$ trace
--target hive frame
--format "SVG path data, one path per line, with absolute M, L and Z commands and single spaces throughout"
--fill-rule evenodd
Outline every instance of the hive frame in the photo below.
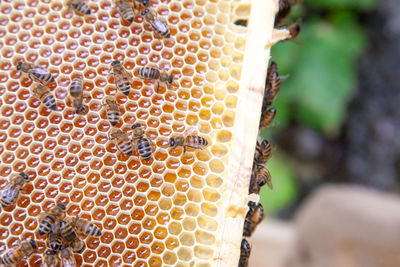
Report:
M 226 211 L 220 232 L 220 245 L 216 262 L 216 266 L 237 266 L 240 255 L 240 247 L 245 216 L 248 210 L 247 203 L 251 197 L 248 194 L 248 190 L 258 132 L 267 71 L 271 45 L 273 41 L 273 36 L 275 15 L 278 10 L 278 0 L 272 0 L 265 1 L 261 0 L 253 0 L 251 3 L 251 11 L 248 24 L 246 41 L 246 45 L 239 88 L 237 111 L 234 124 L 231 146 L 231 155 L 228 167 L 228 174 L 226 185 L 224 200 L 225 205 L 221 208 Z

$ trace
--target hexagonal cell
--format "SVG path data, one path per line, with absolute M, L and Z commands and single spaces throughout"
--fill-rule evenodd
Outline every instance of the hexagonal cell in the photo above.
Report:
M 1 110 L 0 131 L 1 176 L 6 177 L 14 172 L 33 168 L 29 193 L 21 195 L 16 205 L 5 209 L 0 216 L 0 238 L 9 246 L 20 233 L 22 228 L 30 233 L 35 231 L 38 225 L 36 217 L 58 202 L 68 203 L 68 216 L 79 214 L 102 226 L 103 235 L 99 238 L 90 237 L 85 240 L 88 248 L 81 255 L 75 254 L 79 265 L 102 266 L 112 263 L 117 266 L 195 266 L 209 266 L 211 233 L 217 230 L 217 205 L 211 204 L 221 200 L 223 180 L 221 174 L 225 172 L 235 113 L 245 38 L 240 37 L 227 26 L 229 22 L 229 2 L 185 1 L 159 4 L 150 3 L 166 21 L 174 38 L 157 40 L 151 31 L 143 30 L 143 18 L 139 14 L 131 25 L 122 20 L 110 1 L 88 1 L 93 15 L 82 16 L 65 8 L 61 2 L 44 3 L 36 1 L 0 2 L 0 25 L 8 16 L 11 22 L 0 31 L 6 46 L 3 55 L 10 60 L 0 64 L 0 86 L 4 85 L 0 95 Z M 121 115 L 118 127 L 127 132 L 133 123 L 139 122 L 146 127 L 146 135 L 155 142 L 157 147 L 151 162 L 144 162 L 135 155 L 130 157 L 118 151 L 115 142 L 109 140 L 107 133 L 111 128 L 102 102 L 105 96 L 115 96 Z M 47 84 L 57 101 L 57 112 L 49 110 L 28 90 L 32 83 L 25 74 L 21 76 L 11 67 L 21 59 L 46 67 L 54 76 L 57 82 Z M 189 150 L 184 154 L 181 148 L 172 151 L 168 150 L 168 137 L 183 133 L 187 127 L 197 125 L 200 133 L 213 145 L 203 150 Z M 84 94 L 92 98 L 84 101 L 89 107 L 89 113 L 77 117 L 70 103 L 68 88 L 78 73 L 84 74 Z M 156 81 L 144 81 L 138 77 L 136 68 L 152 64 L 173 75 L 175 80 L 168 89 L 162 82 L 158 93 L 154 92 Z M 134 80 L 130 94 L 126 97 L 115 88 L 114 79 L 108 70 L 113 60 L 120 60 Z M 33 255 L 28 262 L 33 266 L 40 264 L 41 256 Z M 153 234 L 152 239 L 141 240 L 143 233 Z M 46 245 L 41 240 L 40 247 Z
M 142 232 L 139 237 L 140 243 L 149 245 L 150 244 L 151 244 L 153 240 L 153 236 L 152 233 L 148 232 Z

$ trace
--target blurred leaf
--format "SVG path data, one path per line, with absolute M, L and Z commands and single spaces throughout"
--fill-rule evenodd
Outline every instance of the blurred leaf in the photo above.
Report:
M 296 197 L 297 191 L 297 187 L 294 181 L 294 172 L 292 167 L 286 163 L 289 161 L 281 155 L 276 152 L 267 165 L 272 177 L 272 182 L 275 189 L 271 190 L 266 185 L 261 189 L 260 196 L 261 197 L 260 202 L 263 206 L 267 216 L 272 213 L 274 213 L 291 203 Z
M 297 49 L 288 45 L 274 47 L 272 52 L 278 63 L 281 71 L 289 71 L 290 77 L 283 84 L 278 96 L 279 103 L 285 102 L 296 105 L 294 117 L 316 128 L 326 132 L 336 132 L 345 117 L 344 110 L 355 89 L 356 74 L 355 61 L 359 53 L 364 49 L 366 41 L 362 30 L 351 13 L 345 12 L 340 12 L 331 16 L 331 22 L 329 23 L 313 19 L 303 25 L 303 29 L 300 35 L 301 40 L 305 40 L 305 45 L 297 45 Z
M 371 9 L 376 6 L 377 1 L 375 0 L 306 0 L 305 2 L 306 4 L 317 8 L 332 9 L 338 9 L 349 8 L 361 10 L 367 10 Z

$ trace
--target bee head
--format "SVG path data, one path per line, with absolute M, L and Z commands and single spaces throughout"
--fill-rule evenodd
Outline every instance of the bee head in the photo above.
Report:
M 133 125 L 132 125 L 131 129 L 133 129 L 133 130 L 139 127 L 140 127 L 142 126 L 138 123 Z
M 141 14 L 143 16 L 145 16 L 148 12 L 149 14 L 149 9 L 146 9 L 142 11 Z
M 66 243 L 65 243 L 61 245 L 59 249 L 61 251 L 62 251 L 70 246 Z
M 21 70 L 22 65 L 22 61 L 20 62 L 18 62 L 17 67 L 16 65 L 17 70 Z
M 56 253 L 56 251 L 51 249 L 47 249 L 45 252 L 46 255 L 55 255 Z
M 174 138 L 170 138 L 169 142 L 169 146 L 172 147 L 175 145 L 175 141 Z
M 115 67 L 113 66 L 120 64 L 120 61 L 118 60 L 116 60 L 112 62 L 111 65 L 111 66 Z
M 21 176 L 27 181 L 29 180 L 29 176 L 23 172 L 21 172 L 20 175 Z
M 66 209 L 66 206 L 64 204 L 60 203 L 58 203 L 57 206 L 58 207 L 63 211 L 67 210 Z
M 290 26 L 289 26 L 292 31 L 296 33 L 299 33 L 301 29 L 301 28 L 300 24 L 296 23 L 294 24 Z
M 32 240 L 29 241 L 29 242 L 34 250 L 35 248 L 36 250 L 37 246 L 36 241 L 32 239 Z
M 269 145 L 269 141 L 267 140 L 263 140 L 261 144 L 263 148 L 264 147 L 267 147 Z
M 149 5 L 149 1 L 147 0 L 143 0 L 142 3 L 144 6 L 148 6 Z
M 132 125 L 131 129 L 135 130 L 134 131 L 133 133 L 135 136 L 139 136 L 143 135 L 144 131 L 141 126 L 142 125 L 138 123 L 133 125 Z
M 76 109 L 76 114 L 81 115 L 86 114 L 87 112 L 87 107 L 86 105 L 84 106 L 80 106 L 80 107 Z
M 169 75 L 168 80 L 169 83 L 172 83 L 173 81 L 173 75 Z

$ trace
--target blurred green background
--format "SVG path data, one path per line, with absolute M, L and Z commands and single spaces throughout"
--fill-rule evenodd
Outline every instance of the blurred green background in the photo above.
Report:
M 272 48 L 272 59 L 278 64 L 280 76 L 288 75 L 287 79 L 283 80 L 281 89 L 273 106 L 277 108 L 277 114 L 273 126 L 263 130 L 260 134 L 261 139 L 270 139 L 274 145 L 274 137 L 285 131 L 289 124 L 293 122 L 311 128 L 328 138 L 336 136 L 345 120 L 347 107 L 357 89 L 357 59 L 365 50 L 368 45 L 366 34 L 360 23 L 360 16 L 374 8 L 378 4 L 376 0 L 306 0 L 293 6 L 290 16 L 283 23 L 288 25 L 294 22 L 300 22 L 302 29 L 300 34 L 294 41 L 279 43 Z M 291 156 L 273 145 L 273 158 L 266 164 L 271 173 L 274 189 L 263 187 L 261 191 L 261 202 L 268 216 L 273 216 L 282 209 L 290 205 L 297 199 L 298 187 L 295 171 L 291 163 Z

